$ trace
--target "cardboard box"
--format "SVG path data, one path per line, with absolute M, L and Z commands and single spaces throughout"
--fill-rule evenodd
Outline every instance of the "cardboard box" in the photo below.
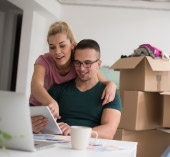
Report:
M 149 56 L 145 57 L 141 56 L 142 57 L 132 57 L 124 58 L 120 59 L 111 66 L 111 70 L 112 69 L 120 71 L 120 85 L 119 89 L 122 90 L 129 90 L 136 91 L 134 90 L 141 91 L 170 91 L 170 60 L 157 59 L 153 59 L 153 58 Z
M 114 140 L 118 140 L 129 141 L 138 142 L 137 151 L 137 157 L 160 157 L 168 147 L 170 144 L 170 131 L 165 132 L 160 130 L 154 130 L 136 131 L 131 131 L 123 129 L 118 129 L 114 137 Z
M 120 90 L 117 90 L 120 96 L 121 102 L 122 104 L 122 108 L 124 103 L 124 101 L 123 103 L 124 99 L 124 91 Z
M 164 92 L 160 94 L 163 96 L 163 116 L 162 127 L 170 127 L 170 92 Z
M 162 126 L 162 116 L 163 112 L 162 97 L 159 93 L 155 92 L 151 92 L 131 91 L 125 91 L 124 90 L 123 95 L 121 91 L 121 99 L 123 99 L 122 111 L 121 118 L 119 126 L 119 128 L 122 128 L 130 130 L 143 130 L 154 129 Z

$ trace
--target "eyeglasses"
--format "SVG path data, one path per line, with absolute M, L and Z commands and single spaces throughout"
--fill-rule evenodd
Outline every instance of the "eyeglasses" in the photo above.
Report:
M 73 63 L 75 67 L 81 67 L 82 64 L 84 68 L 90 68 L 92 64 L 96 63 L 96 62 L 100 60 L 98 59 L 94 61 L 89 61 L 89 60 L 82 62 L 81 62 L 78 60 L 74 60 Z

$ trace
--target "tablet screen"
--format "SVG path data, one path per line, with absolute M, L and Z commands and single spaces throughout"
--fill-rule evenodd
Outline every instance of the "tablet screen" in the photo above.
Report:
M 41 133 L 50 134 L 60 134 L 62 133 L 59 127 L 52 114 L 49 108 L 47 107 L 49 106 L 30 106 L 30 109 L 31 117 L 36 116 L 42 115 L 42 116 L 47 118 L 48 119 L 48 123 L 47 127 L 42 130 L 41 129 Z

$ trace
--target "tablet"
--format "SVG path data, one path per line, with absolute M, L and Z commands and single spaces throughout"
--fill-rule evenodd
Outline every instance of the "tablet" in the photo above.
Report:
M 30 106 L 30 109 L 31 117 L 36 116 L 42 115 L 43 116 L 47 118 L 48 119 L 48 123 L 47 127 L 42 130 L 41 129 L 41 133 L 50 134 L 60 134 L 62 133 L 60 128 L 59 127 L 52 114 L 48 106 Z

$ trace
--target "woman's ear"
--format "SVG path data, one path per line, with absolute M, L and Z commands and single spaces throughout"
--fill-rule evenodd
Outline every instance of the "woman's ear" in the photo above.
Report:
M 76 45 L 77 44 L 73 41 L 71 45 L 72 45 L 71 48 L 73 51 L 74 49 Z

